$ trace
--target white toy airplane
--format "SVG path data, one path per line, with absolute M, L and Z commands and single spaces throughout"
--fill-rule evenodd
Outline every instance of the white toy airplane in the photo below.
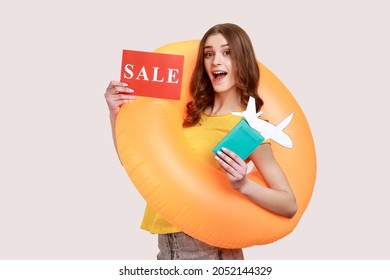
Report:
M 276 126 L 268 122 L 258 118 L 263 112 L 262 111 L 256 112 L 255 99 L 250 96 L 246 110 L 243 112 L 232 112 L 233 115 L 240 116 L 244 117 L 247 121 L 250 126 L 254 129 L 261 133 L 265 140 L 271 139 L 281 145 L 288 148 L 292 148 L 293 144 L 291 138 L 283 131 L 287 126 L 290 122 L 294 114 L 292 113 Z

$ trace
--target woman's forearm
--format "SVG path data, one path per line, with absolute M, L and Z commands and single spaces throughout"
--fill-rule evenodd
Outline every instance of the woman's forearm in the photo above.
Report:
M 297 203 L 294 195 L 282 189 L 271 189 L 267 187 L 260 185 L 252 180 L 246 179 L 242 186 L 239 189 L 240 192 L 246 196 L 255 203 L 261 207 L 274 213 L 288 218 L 292 218 L 295 214 L 297 210 Z

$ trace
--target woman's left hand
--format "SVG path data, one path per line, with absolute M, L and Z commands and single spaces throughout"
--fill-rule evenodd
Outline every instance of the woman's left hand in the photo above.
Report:
M 222 151 L 218 151 L 215 157 L 222 169 L 222 170 L 227 176 L 232 185 L 236 190 L 240 190 L 244 185 L 247 179 L 246 175 L 247 173 L 247 165 L 238 155 L 231 151 L 226 148 L 222 148 Z

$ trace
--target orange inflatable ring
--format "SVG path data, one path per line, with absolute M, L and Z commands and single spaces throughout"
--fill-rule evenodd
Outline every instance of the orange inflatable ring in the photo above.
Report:
M 313 191 L 316 174 L 316 160 L 314 143 L 310 129 L 304 114 L 294 98 L 276 76 L 260 63 L 261 78 L 260 94 L 265 103 L 262 109 L 264 118 L 273 123 L 278 123 L 293 111 L 295 116 L 284 131 L 292 138 L 294 146 L 291 150 L 274 143 L 272 147 L 276 158 L 286 174 L 298 201 L 298 211 L 292 219 L 281 217 L 261 208 L 233 189 L 223 173 L 194 155 L 184 137 L 182 125 L 186 104 L 189 99 L 188 90 L 189 80 L 195 63 L 199 42 L 195 40 L 173 43 L 160 48 L 155 52 L 185 55 L 182 88 L 182 99 L 178 101 L 139 97 L 133 102 L 122 106 L 117 118 L 116 135 L 118 151 L 122 163 L 129 177 L 144 199 L 161 215 L 170 223 L 188 234 L 208 244 L 225 248 L 241 248 L 273 242 L 288 235 L 297 225 L 309 202 Z M 258 170 L 252 170 L 248 176 L 257 181 L 263 182 Z

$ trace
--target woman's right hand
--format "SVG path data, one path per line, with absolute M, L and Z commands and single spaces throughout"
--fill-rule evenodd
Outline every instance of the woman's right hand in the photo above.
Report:
M 120 106 L 124 104 L 128 103 L 132 101 L 137 97 L 131 93 L 135 91 L 126 87 L 129 86 L 125 83 L 117 81 L 111 81 L 108 86 L 104 95 L 110 112 L 110 115 L 116 116 L 120 109 Z

